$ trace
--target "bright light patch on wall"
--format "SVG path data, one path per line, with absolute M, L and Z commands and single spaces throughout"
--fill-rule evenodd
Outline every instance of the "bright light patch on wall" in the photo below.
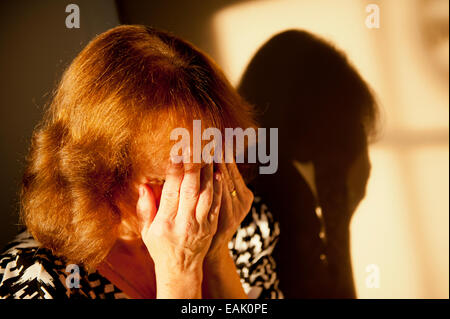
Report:
M 351 60 L 358 59 L 358 66 L 364 69 L 363 72 L 371 70 L 373 65 L 371 42 L 368 36 L 368 30 L 364 23 L 365 8 L 363 2 L 352 0 L 331 1 L 326 0 L 302 1 L 284 0 L 280 1 L 262 1 L 254 2 L 250 1 L 221 10 L 213 17 L 213 26 L 220 55 L 218 59 L 233 84 L 237 83 L 244 70 L 251 58 L 260 46 L 264 44 L 269 38 L 277 33 L 291 28 L 308 30 L 321 35 L 327 39 L 332 41 L 342 48 L 353 48 L 348 52 Z

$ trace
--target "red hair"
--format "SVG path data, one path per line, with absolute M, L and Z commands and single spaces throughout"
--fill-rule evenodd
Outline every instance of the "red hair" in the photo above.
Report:
M 116 201 L 129 192 L 132 178 L 138 174 L 143 161 L 156 169 L 168 152 L 169 128 L 176 126 L 190 127 L 193 119 L 200 119 L 209 126 L 217 127 L 223 132 L 225 127 L 255 127 L 252 109 L 237 93 L 214 62 L 192 45 L 168 33 L 139 25 L 127 26 L 123 25 L 112 29 L 98 36 L 90 42 L 74 60 L 64 73 L 41 123 L 35 128 L 21 188 L 21 218 L 32 235 L 45 247 L 51 249 L 54 254 L 92 269 L 105 258 L 118 236 L 118 226 L 125 217 Z

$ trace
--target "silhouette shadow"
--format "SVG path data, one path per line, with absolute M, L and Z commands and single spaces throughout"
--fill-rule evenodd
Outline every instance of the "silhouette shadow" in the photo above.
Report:
M 288 30 L 275 36 L 260 48 L 249 64 L 238 87 L 239 93 L 256 108 L 261 126 L 278 128 L 279 164 L 278 171 L 272 175 L 260 175 L 254 179 L 251 186 L 268 204 L 270 209 L 280 224 L 281 234 L 274 253 L 280 279 L 280 287 L 287 298 L 355 298 L 355 292 L 351 263 L 349 226 L 352 214 L 363 197 L 370 170 L 370 164 L 367 152 L 367 141 L 374 131 L 377 111 L 375 100 L 369 87 L 350 63 L 344 54 L 325 41 L 307 32 L 296 30 Z M 294 163 L 307 168 L 302 174 Z M 312 179 L 304 178 L 311 175 Z

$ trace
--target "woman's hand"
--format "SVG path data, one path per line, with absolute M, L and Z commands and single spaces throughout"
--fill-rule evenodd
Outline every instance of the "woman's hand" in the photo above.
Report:
M 237 167 L 234 161 L 231 163 L 218 163 L 219 170 L 223 178 L 223 187 L 222 198 L 217 231 L 212 241 L 211 246 L 207 254 L 206 259 L 208 263 L 214 263 L 228 255 L 228 243 L 232 238 L 241 223 L 250 210 L 254 198 L 253 194 L 247 187 L 244 180 Z
M 222 163 L 218 165 L 223 179 L 222 204 L 220 210 L 218 228 L 206 257 L 204 265 L 205 277 L 203 283 L 204 296 L 208 298 L 236 298 L 241 299 L 248 298 L 242 286 L 234 261 L 229 253 L 228 244 L 242 221 L 248 213 L 251 207 L 253 200 L 253 194 L 247 187 L 235 163 L 227 164 Z
M 171 163 L 167 173 L 166 180 L 162 190 L 159 207 L 157 211 L 154 195 L 147 185 L 141 185 L 139 191 L 140 195 L 137 205 L 137 212 L 141 225 L 141 232 L 142 238 L 155 264 L 155 270 L 158 298 L 201 298 L 202 268 L 205 256 L 208 251 L 213 237 L 217 229 L 219 212 L 221 204 L 222 190 L 221 174 L 213 173 L 213 165 L 209 164 L 202 168 L 197 164 L 177 164 Z

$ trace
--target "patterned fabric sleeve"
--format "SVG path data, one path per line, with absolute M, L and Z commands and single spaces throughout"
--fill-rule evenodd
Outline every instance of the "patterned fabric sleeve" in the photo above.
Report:
M 38 242 L 26 231 L 17 236 L 5 249 L 0 255 L 0 299 L 111 299 L 121 299 L 126 298 L 125 294 L 108 280 L 97 272 L 87 273 L 83 267 L 67 263 L 52 254 L 49 250 L 42 248 Z M 74 273 L 73 266 L 78 267 Z
M 243 287 L 249 298 L 270 299 L 283 298 L 283 294 L 278 287 L 278 279 L 276 271 L 276 265 L 272 256 L 272 252 L 278 240 L 280 231 L 278 223 L 275 222 L 267 206 L 263 203 L 259 197 L 255 196 L 254 202 L 250 211 L 240 226 L 229 244 L 229 248 L 231 252 L 239 273 Z
M 14 239 L 0 256 L 0 299 L 52 299 L 58 297 L 64 297 L 65 288 L 61 284 L 56 273 L 51 270 L 54 266 L 54 261 L 50 259 L 48 254 L 40 252 L 34 240 L 29 233 L 23 232 Z

